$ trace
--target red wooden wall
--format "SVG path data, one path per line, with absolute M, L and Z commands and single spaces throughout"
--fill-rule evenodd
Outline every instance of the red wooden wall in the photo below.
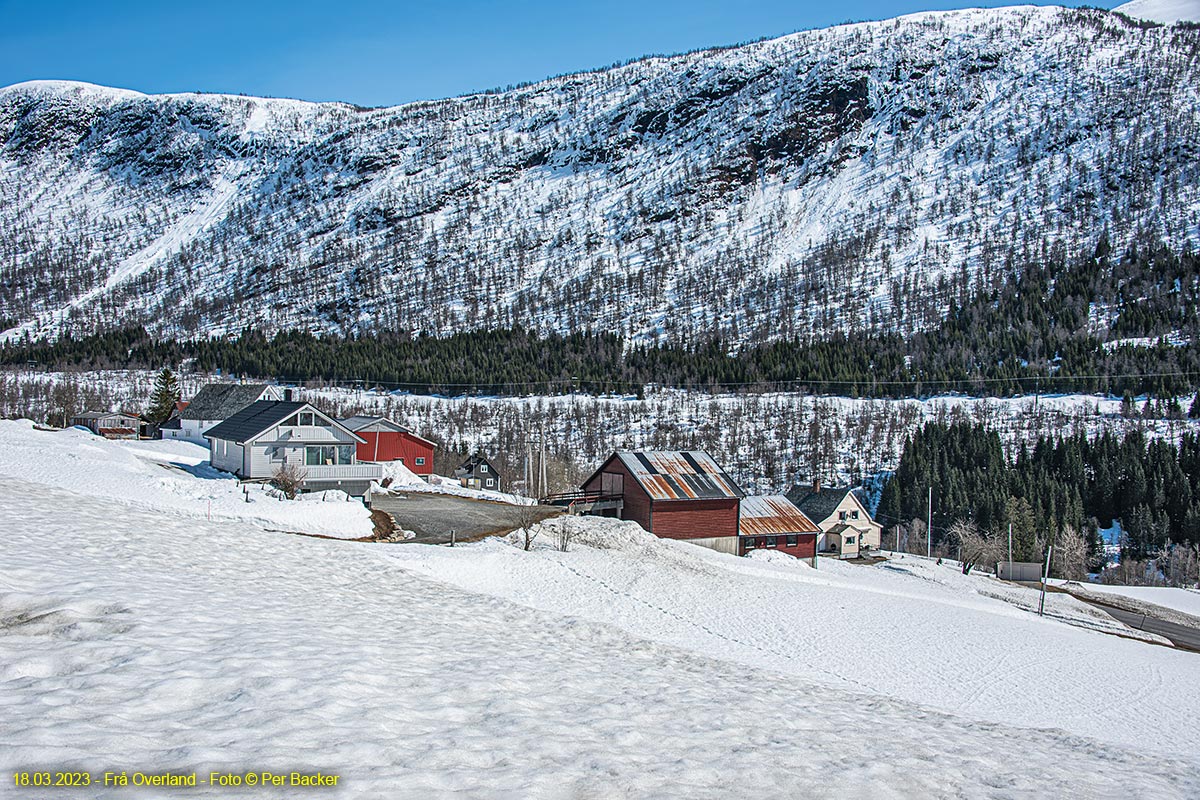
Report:
M 710 500 L 655 501 L 652 505 L 651 523 L 653 533 L 664 538 L 687 539 L 737 535 L 739 499 L 735 498 Z
M 422 476 L 432 475 L 433 459 L 433 446 L 424 442 L 409 434 L 395 431 L 375 432 L 362 431 L 358 435 L 365 439 L 366 443 L 359 443 L 357 447 L 357 459 L 361 461 L 391 461 L 400 460 L 410 471 Z M 417 458 L 424 458 L 424 464 L 417 464 Z
M 776 546 L 766 546 L 772 537 L 740 537 L 739 546 L 739 554 L 744 555 L 753 550 L 758 549 L 777 551 L 800 558 L 810 559 L 816 556 L 817 533 L 797 533 L 797 545 L 788 547 L 786 535 L 775 535 Z M 747 540 L 753 541 L 756 545 L 752 548 Z M 763 542 L 762 547 L 757 544 Z

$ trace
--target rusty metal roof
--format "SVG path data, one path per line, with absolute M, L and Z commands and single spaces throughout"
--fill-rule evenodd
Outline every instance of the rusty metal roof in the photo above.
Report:
M 742 498 L 744 494 L 728 475 L 719 467 L 708 453 L 700 451 L 617 451 L 617 455 L 626 468 L 653 500 L 681 500 Z
M 739 534 L 747 536 L 775 535 L 799 533 L 819 533 L 819 528 L 801 511 L 783 495 L 744 497 L 740 503 L 740 519 Z

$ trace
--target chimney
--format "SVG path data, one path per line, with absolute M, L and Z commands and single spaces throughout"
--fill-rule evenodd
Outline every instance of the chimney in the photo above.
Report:
M 285 402 L 293 402 L 293 390 L 289 388 L 285 388 L 283 392 Z
M 819 493 L 821 490 L 821 484 L 819 478 L 814 478 L 812 484 L 812 493 Z

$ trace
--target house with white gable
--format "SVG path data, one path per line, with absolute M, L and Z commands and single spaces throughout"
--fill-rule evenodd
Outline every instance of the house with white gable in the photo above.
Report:
M 785 496 L 810 519 L 817 525 L 821 532 L 817 542 L 817 553 L 835 555 L 841 558 L 854 558 L 881 547 L 882 526 L 873 520 L 868 510 L 851 488 L 825 488 L 815 481 L 811 487 L 794 487 Z
M 356 450 L 364 439 L 338 421 L 304 402 L 259 400 L 247 406 L 204 433 L 210 445 L 210 460 L 213 467 L 236 475 L 244 480 L 269 480 L 287 467 L 302 477 L 301 490 L 306 491 L 340 489 L 354 496 L 363 496 L 372 481 L 382 481 L 383 469 L 379 464 L 358 462 Z
M 263 384 L 209 383 L 201 388 L 185 407 L 160 426 L 161 438 L 183 440 L 202 445 L 208 444 L 203 435 L 210 429 L 252 403 L 262 400 L 282 401 L 295 399 L 291 394 L 294 390 Z

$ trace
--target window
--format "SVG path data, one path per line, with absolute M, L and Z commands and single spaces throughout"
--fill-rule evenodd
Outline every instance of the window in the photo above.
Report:
M 297 415 L 293 415 L 287 419 L 282 423 L 282 426 L 289 427 L 297 427 L 299 424 L 299 420 Z
M 354 463 L 355 445 L 322 445 L 320 446 L 306 446 L 305 451 L 305 466 L 320 466 L 349 465 Z
M 755 539 L 747 537 L 743 539 L 743 548 L 746 550 L 750 550 L 755 548 Z
M 486 479 L 486 486 L 491 488 L 494 484 L 494 479 L 490 478 Z
M 772 536 L 767 538 L 767 547 L 777 547 L 777 537 Z
M 855 510 L 850 513 L 850 518 L 855 520 L 859 519 L 859 510 Z
M 845 521 L 847 518 L 847 512 L 845 511 L 840 511 L 839 513 L 839 517 L 838 517 L 840 521 Z
M 421 466 L 425 464 L 426 460 L 424 457 L 417 457 L 415 460 L 416 465 Z
M 297 415 L 299 419 L 299 426 L 314 426 L 314 416 L 312 412 L 302 412 Z
M 480 464 L 480 472 L 482 473 L 486 473 L 490 470 L 488 470 L 488 466 L 485 462 L 484 464 Z
M 798 542 L 798 538 L 795 534 L 786 536 L 786 545 L 790 547 L 797 546 Z
M 855 542 L 855 537 L 853 536 L 847 536 L 845 539 L 845 543 L 848 545 L 853 545 Z

